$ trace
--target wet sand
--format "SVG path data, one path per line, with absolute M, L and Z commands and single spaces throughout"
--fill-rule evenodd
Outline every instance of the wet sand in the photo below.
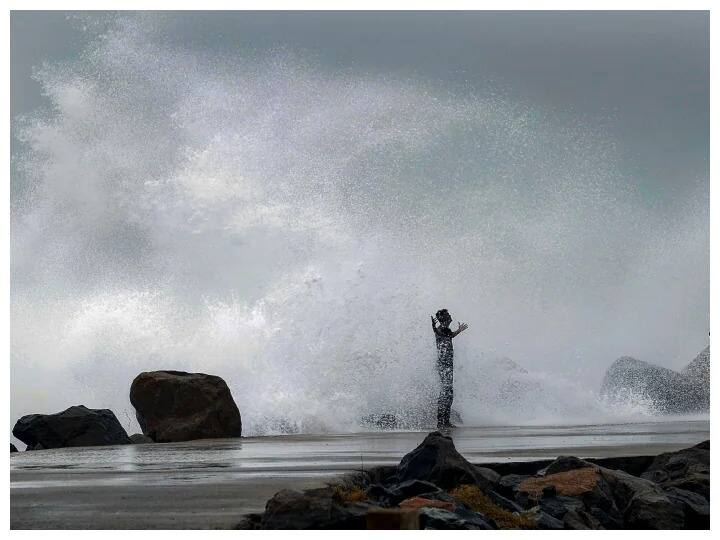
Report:
M 383 464 L 396 464 L 424 438 L 427 432 L 371 432 L 339 435 L 296 435 L 198 441 L 179 443 L 57 449 L 14 454 L 10 460 L 11 529 L 114 529 L 231 528 L 245 513 L 261 511 L 267 499 L 280 489 L 318 487 L 342 473 Z M 483 463 L 543 459 L 565 454 L 583 457 L 603 457 L 657 454 L 686 447 L 709 438 L 709 421 L 697 420 L 614 425 L 527 427 L 470 427 L 456 429 L 452 434 L 457 448 L 471 463 Z

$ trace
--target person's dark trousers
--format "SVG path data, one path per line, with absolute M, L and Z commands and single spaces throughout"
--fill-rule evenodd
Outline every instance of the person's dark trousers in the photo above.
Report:
M 449 366 L 444 366 L 439 369 L 441 387 L 438 402 L 438 411 L 437 416 L 438 428 L 446 428 L 450 426 L 450 415 L 453 398 L 453 370 L 451 365 Z

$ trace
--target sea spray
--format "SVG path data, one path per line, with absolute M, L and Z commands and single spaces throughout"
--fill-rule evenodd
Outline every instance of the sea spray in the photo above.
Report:
M 440 82 L 325 70 L 311 56 L 282 50 L 217 55 L 172 39 L 172 23 L 165 17 L 114 16 L 75 60 L 40 67 L 36 75 L 52 107 L 16 121 L 18 140 L 12 188 L 11 333 L 12 416 L 60 410 L 75 403 L 114 409 L 122 420 L 132 416 L 127 392 L 137 372 L 154 369 L 200 371 L 223 376 L 235 395 L 247 434 L 287 430 L 340 432 L 360 429 L 362 416 L 386 412 L 400 415 L 436 406 L 435 346 L 428 316 L 442 306 L 471 327 L 456 342 L 456 408 L 473 423 L 579 422 L 634 418 L 638 410 L 609 409 L 594 397 L 606 366 L 623 353 L 682 366 L 697 353 L 676 337 L 694 331 L 677 314 L 707 312 L 707 193 L 691 193 L 672 210 L 653 208 L 627 181 L 611 137 L 587 124 L 485 89 L 449 87 Z M 508 355 L 531 372 L 520 376 L 527 384 L 499 392 L 505 380 L 485 361 Z

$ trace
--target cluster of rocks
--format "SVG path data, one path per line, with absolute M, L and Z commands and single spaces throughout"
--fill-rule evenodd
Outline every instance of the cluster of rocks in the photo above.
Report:
M 495 464 L 483 467 L 471 464 L 456 450 L 452 438 L 434 431 L 396 466 L 379 467 L 353 475 L 334 485 L 304 491 L 282 490 L 269 500 L 263 513 L 247 515 L 236 527 L 241 529 L 509 529 L 709 529 L 709 441 L 678 452 L 649 456 L 585 460 L 574 457 L 560 457 L 552 461 Z
M 693 361 L 680 371 L 672 370 L 626 356 L 616 360 L 607 371 L 601 387 L 601 394 L 614 401 L 622 401 L 638 399 L 648 402 L 656 412 L 666 414 L 678 414 L 709 411 L 710 397 L 710 350 L 708 346 Z
M 136 416 L 143 433 L 129 436 L 112 411 L 108 409 L 91 409 L 81 405 L 73 406 L 56 414 L 32 414 L 24 416 L 17 421 L 11 433 L 27 445 L 27 450 L 36 450 L 68 447 L 150 443 L 155 442 L 177 442 L 198 439 L 240 437 L 242 432 L 241 415 L 223 378 L 211 375 L 173 371 L 142 372 L 134 379 L 130 391 L 130 400 L 136 411 Z M 11 444 L 11 453 L 17 452 L 15 446 Z

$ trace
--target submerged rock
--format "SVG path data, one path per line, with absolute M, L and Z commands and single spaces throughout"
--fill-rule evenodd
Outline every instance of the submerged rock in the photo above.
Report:
M 403 457 L 398 468 L 398 477 L 401 482 L 415 479 L 430 482 L 444 489 L 448 489 L 463 484 L 476 484 L 485 489 L 491 489 L 491 483 L 477 471 L 475 466 L 469 463 L 455 448 L 452 438 L 439 432 L 434 432 L 429 434 L 417 448 Z
M 130 400 L 136 411 L 137 419 L 144 434 L 148 436 L 156 442 L 176 442 L 198 439 L 240 437 L 242 430 L 240 413 L 224 380 L 216 376 L 199 373 L 190 373 L 175 371 L 155 371 L 142 373 L 135 378 L 130 388 Z
M 709 348 L 707 348 L 681 372 L 678 372 L 629 357 L 622 357 L 615 361 L 608 370 L 602 383 L 601 394 L 614 401 L 639 400 L 648 401 L 657 412 L 669 414 L 709 411 Z
M 24 416 L 18 420 L 13 429 L 13 435 L 28 445 L 28 449 L 45 449 L 69 447 L 127 444 L 132 442 L 112 411 L 105 409 L 90 409 L 82 405 L 77 405 L 55 414 L 33 414 Z

